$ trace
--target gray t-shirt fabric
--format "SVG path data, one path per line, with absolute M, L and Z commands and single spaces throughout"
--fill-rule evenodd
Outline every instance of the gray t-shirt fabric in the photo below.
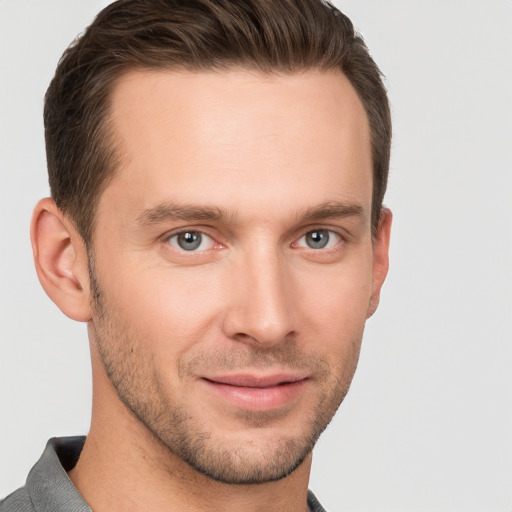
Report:
M 70 437 L 51 438 L 48 442 L 42 456 L 29 473 L 25 486 L 15 491 L 0 502 L 0 512 L 93 512 L 69 478 L 66 472 L 74 467 L 78 460 L 85 441 L 85 436 Z M 308 506 L 312 512 L 326 512 L 311 491 L 308 491 Z

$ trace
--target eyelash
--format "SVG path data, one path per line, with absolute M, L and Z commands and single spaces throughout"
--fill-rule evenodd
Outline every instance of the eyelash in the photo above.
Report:
M 322 252 L 323 254 L 334 251 L 343 240 L 342 236 L 338 232 L 331 229 L 325 228 L 317 228 L 309 230 L 300 237 L 297 241 L 292 244 L 292 247 L 300 247 L 304 249 L 308 250 L 312 252 Z M 300 243 L 303 239 L 306 240 L 309 235 L 323 233 L 324 231 L 327 235 L 327 239 L 324 247 L 318 247 L 316 248 L 303 245 L 301 247 Z M 334 239 L 334 242 L 331 240 Z
M 193 229 L 185 229 L 169 234 L 164 237 L 164 241 L 173 247 L 177 251 L 183 254 L 194 255 L 200 255 L 210 251 L 223 248 L 223 244 L 219 243 L 210 235 L 200 228 Z M 339 250 L 339 246 L 345 241 L 345 237 L 337 231 L 326 227 L 319 226 L 310 228 L 294 241 L 290 246 L 295 249 L 299 248 L 311 253 L 323 254 L 335 252 Z M 197 247 L 187 250 L 177 244 L 178 237 L 187 234 L 193 234 L 200 235 L 201 239 L 199 247 L 205 242 L 205 236 L 210 242 L 208 248 L 196 251 Z M 321 247 L 317 248 L 304 246 L 298 244 L 309 235 L 315 233 L 326 232 L 328 235 L 328 239 L 325 245 L 329 245 L 334 234 L 335 241 L 333 246 L 329 247 Z M 171 242 L 174 239 L 175 243 Z
M 203 231 L 199 229 L 185 229 L 178 232 L 173 233 L 165 237 L 165 241 L 175 248 L 178 252 L 193 254 L 201 254 L 205 252 L 213 249 L 222 247 L 222 245 L 216 242 L 213 237 L 212 237 Z M 201 237 L 200 246 L 204 243 L 206 238 L 210 241 L 209 245 L 211 246 L 206 249 L 203 249 L 199 251 L 195 250 L 196 248 L 192 250 L 188 250 L 183 248 L 178 245 L 178 238 L 188 234 L 193 235 L 198 235 Z M 172 242 L 173 239 L 176 240 L 176 244 Z

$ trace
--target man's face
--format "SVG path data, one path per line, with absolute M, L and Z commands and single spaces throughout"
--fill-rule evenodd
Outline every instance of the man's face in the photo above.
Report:
M 97 295 L 91 327 L 93 344 L 121 401 L 171 453 L 212 478 L 229 483 L 262 482 L 284 477 L 302 462 L 346 395 L 357 362 L 364 325 L 381 282 L 374 283 L 371 229 L 372 170 L 368 122 L 362 106 L 349 82 L 340 73 L 306 72 L 301 74 L 264 76 L 247 72 L 193 73 L 137 71 L 123 77 L 113 94 L 112 125 L 121 155 L 119 170 L 100 198 L 93 244 L 93 292 Z

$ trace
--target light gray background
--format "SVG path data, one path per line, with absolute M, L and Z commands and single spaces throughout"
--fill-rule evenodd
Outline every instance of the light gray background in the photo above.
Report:
M 340 0 L 337 4 L 353 19 L 385 74 L 393 107 L 394 140 L 388 203 L 395 215 L 391 254 L 392 264 L 379 312 L 368 323 L 360 364 L 351 390 L 338 415 L 317 446 L 311 485 L 328 509 L 335 511 L 512 511 L 512 115 L 511 110 L 512 66 L 512 2 L 508 0 L 392 0 Z M 91 0 L 0 0 L 0 497 L 20 485 L 50 436 L 87 433 L 90 407 L 90 369 L 85 326 L 66 319 L 44 295 L 33 269 L 28 233 L 31 210 L 37 198 L 48 194 L 41 117 L 43 95 L 62 51 L 107 1 Z

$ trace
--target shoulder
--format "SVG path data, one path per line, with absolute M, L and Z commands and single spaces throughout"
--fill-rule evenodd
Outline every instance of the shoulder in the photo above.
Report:
M 25 486 L 20 488 L 0 501 L 0 512 L 64 512 L 72 510 L 76 512 L 91 512 L 91 510 L 67 476 L 67 470 L 71 469 L 77 461 L 85 439 L 83 436 L 64 438 L 53 438 L 49 440 L 43 453 L 38 461 L 29 472 Z
M 316 497 L 310 489 L 308 492 L 308 499 L 307 499 L 309 510 L 312 512 L 327 512 L 323 506 L 320 503 Z
M 25 487 L 22 487 L 9 495 L 4 499 L 0 501 L 0 512 L 32 512 L 35 510 L 32 503 L 29 495 Z

